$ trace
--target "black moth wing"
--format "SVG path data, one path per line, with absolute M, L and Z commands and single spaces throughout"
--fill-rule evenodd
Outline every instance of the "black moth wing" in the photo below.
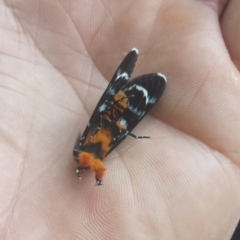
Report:
M 82 136 L 79 136 L 76 142 L 74 149 L 74 153 L 78 151 L 77 150 L 81 144 L 81 141 L 83 141 L 90 131 L 95 131 L 101 121 L 101 114 L 105 109 L 103 108 L 107 106 L 107 102 L 111 102 L 114 96 L 126 83 L 129 79 L 132 73 L 136 63 L 138 55 L 138 50 L 134 47 L 126 56 L 121 63 L 115 72 L 105 91 L 99 101 L 93 113 L 85 130 L 84 131 Z
M 121 63 L 115 72 L 112 78 L 103 94 L 98 103 L 94 111 L 90 120 L 92 123 L 91 119 L 94 118 L 94 114 L 98 115 L 102 111 L 98 111 L 100 107 L 103 104 L 107 101 L 111 101 L 113 97 L 126 83 L 129 79 L 132 73 L 136 63 L 138 55 L 138 50 L 134 47 L 126 56 Z
M 164 91 L 166 86 L 167 81 L 165 76 L 159 73 L 151 73 L 153 74 L 148 74 L 140 76 L 126 83 L 121 89 L 128 98 L 128 105 L 122 114 L 118 119 L 119 123 L 124 122 L 126 126 L 126 134 L 121 134 L 111 145 L 109 153 L 122 141 L 124 140 L 128 133 L 130 133 L 142 119 L 152 108 L 159 99 Z
M 165 89 L 167 80 L 165 76 L 159 73 L 151 73 L 153 74 L 148 74 L 140 76 L 132 80 L 123 86 L 122 90 L 126 96 L 130 96 L 128 102 L 128 108 L 124 111 L 122 116 L 124 119 L 128 119 L 127 129 L 130 133 L 148 112 L 149 112 L 159 99 L 163 93 Z

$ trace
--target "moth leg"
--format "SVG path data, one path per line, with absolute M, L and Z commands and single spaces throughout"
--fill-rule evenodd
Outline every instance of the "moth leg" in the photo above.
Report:
M 149 136 L 138 136 L 133 134 L 129 132 L 128 135 L 136 139 L 149 138 L 151 137 Z
M 76 174 L 78 178 L 78 184 L 80 184 L 81 180 L 81 174 L 87 170 L 88 169 L 90 168 L 88 167 L 84 168 L 80 167 L 77 167 L 75 170 Z
M 106 169 L 102 160 L 100 159 L 95 159 L 91 162 L 90 167 L 90 169 L 95 172 L 96 186 L 98 186 L 103 185 L 102 181 L 104 174 L 104 173 Z

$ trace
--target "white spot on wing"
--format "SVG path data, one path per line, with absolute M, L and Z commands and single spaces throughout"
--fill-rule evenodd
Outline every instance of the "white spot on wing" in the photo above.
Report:
M 129 75 L 125 72 L 124 72 L 120 74 L 117 74 L 117 76 L 116 80 L 118 80 L 120 78 L 125 78 L 126 80 L 129 79 Z
M 112 87 L 110 87 L 107 92 L 108 93 L 111 95 L 115 95 L 115 89 Z
M 149 98 L 148 101 L 149 104 L 155 104 L 157 100 L 156 98 Z
M 143 113 L 142 111 L 138 111 L 138 109 L 136 108 L 132 108 L 134 107 L 130 105 L 129 104 L 128 109 L 136 115 L 140 117 Z
M 148 98 L 148 91 L 144 88 L 142 86 L 136 85 L 136 88 L 140 91 L 142 91 L 147 100 Z
M 101 105 L 98 110 L 99 112 L 103 112 L 107 107 L 107 105 L 105 103 Z
M 125 128 L 127 128 L 127 122 L 124 118 L 120 117 L 122 118 L 119 118 L 118 122 Z
M 137 48 L 134 48 L 130 51 L 135 51 L 138 56 L 139 52 Z
M 167 80 L 166 76 L 160 73 L 157 73 L 158 76 L 162 77 L 165 81 L 167 84 Z
M 148 103 L 148 98 L 149 100 L 148 95 L 148 91 L 144 88 L 141 86 L 134 84 L 133 86 L 128 89 L 130 90 L 134 88 L 135 88 L 139 91 L 143 92 L 143 94 L 146 100 L 146 106 Z

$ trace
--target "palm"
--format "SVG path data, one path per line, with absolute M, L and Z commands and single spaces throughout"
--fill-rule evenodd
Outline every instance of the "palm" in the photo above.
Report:
M 202 3 L 198 1 L 178 1 L 175 5 L 168 5 L 168 1 L 156 3 L 125 2 L 121 4 L 110 1 L 72 1 L 62 3 L 50 1 L 17 1 L 8 7 L 13 10 L 14 16 L 5 14 L 5 22 L 2 26 L 1 53 L 1 107 L 2 111 L 1 130 L 1 157 L 2 161 L 1 174 L 1 219 L 3 228 L 0 233 L 6 239 L 41 239 L 126 239 L 225 239 L 230 236 L 240 208 L 239 181 L 239 121 L 240 117 L 239 108 L 239 73 L 228 56 L 218 26 L 216 9 L 218 5 L 221 13 L 223 5 Z M 82 184 L 78 186 L 74 171 L 76 164 L 71 157 L 73 145 L 79 131 L 83 131 L 90 116 L 109 79 L 126 52 L 133 47 L 139 48 L 140 56 L 133 76 L 151 72 L 163 72 L 168 78 L 168 86 L 161 100 L 152 111 L 139 125 L 134 132 L 140 135 L 150 135 L 151 139 L 136 140 L 129 138 L 107 157 L 106 163 L 107 170 L 102 187 L 94 187 L 94 177 L 92 172 L 84 172 Z M 226 38 L 232 34 L 228 24 L 223 20 Z M 229 42 L 234 49 L 234 42 Z M 8 8 L 1 3 L 3 9 Z

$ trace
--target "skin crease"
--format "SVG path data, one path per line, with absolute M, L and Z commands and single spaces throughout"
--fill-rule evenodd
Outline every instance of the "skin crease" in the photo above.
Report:
M 64 1 L 0 0 L 0 31 L 0 107 L 1 111 L 0 130 L 1 141 L 0 148 L 0 239 L 9 240 L 60 239 L 116 239 L 213 240 L 230 240 L 240 215 L 240 133 L 240 73 L 239 23 L 240 5 L 239 0 L 182 0 L 116 1 L 112 0 Z M 82 174 L 82 183 L 78 185 L 75 173 L 76 163 L 72 157 L 72 150 L 79 131 L 84 131 L 90 116 L 114 72 L 126 53 L 134 47 L 138 48 L 140 54 L 133 76 L 153 72 L 162 72 L 168 79 L 167 88 L 160 100 L 133 132 L 138 135 L 150 135 L 150 139 L 137 140 L 129 137 L 105 159 L 106 171 L 102 187 L 95 187 L 94 172 L 88 171 Z

